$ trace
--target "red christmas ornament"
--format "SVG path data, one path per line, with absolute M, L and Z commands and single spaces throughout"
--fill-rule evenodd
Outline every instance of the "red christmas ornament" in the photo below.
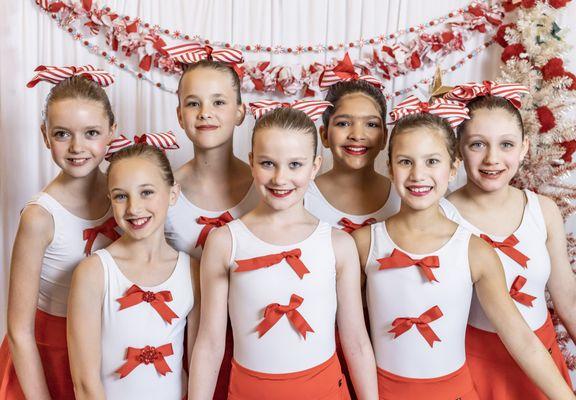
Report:
M 552 7 L 557 9 L 565 7 L 570 0 L 549 0 L 548 2 Z
M 513 58 L 520 58 L 520 55 L 526 51 L 523 45 L 521 44 L 515 44 L 505 47 L 501 56 L 501 60 L 505 63 L 509 60 Z
M 564 155 L 561 158 L 567 163 L 571 163 L 572 161 L 572 156 L 576 151 L 576 140 L 571 140 L 571 141 L 560 143 L 560 146 L 564 147 L 565 151 Z
M 505 24 L 500 26 L 497 31 L 496 35 L 494 37 L 495 41 L 503 47 L 509 46 L 508 45 L 508 43 L 505 38 L 506 29 L 509 27 L 513 29 L 516 29 L 516 24 L 512 23 L 508 24 Z
M 544 80 L 549 80 L 556 77 L 560 77 L 564 75 L 565 71 L 563 65 L 563 60 L 557 57 L 549 60 L 541 69 L 542 75 Z
M 546 106 L 541 106 L 536 109 L 537 117 L 539 121 L 541 126 L 539 132 L 544 133 L 548 132 L 556 126 L 556 121 L 554 116 L 551 110 Z

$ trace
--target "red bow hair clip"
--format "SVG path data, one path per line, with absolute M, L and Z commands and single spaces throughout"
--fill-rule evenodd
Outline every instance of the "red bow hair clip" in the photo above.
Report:
M 501 97 L 506 99 L 518 109 L 521 108 L 521 96 L 529 93 L 528 88 L 522 85 L 514 83 L 498 83 L 491 81 L 484 81 L 481 83 L 476 83 L 472 82 L 456 86 L 450 91 L 444 95 L 444 99 L 459 101 L 466 103 L 478 97 L 489 95 Z
M 77 67 L 77 66 L 58 67 L 56 66 L 47 66 L 41 65 L 34 70 L 38 73 L 25 85 L 29 88 L 32 88 L 41 81 L 51 82 L 49 83 L 57 84 L 65 80 L 74 76 L 80 76 L 93 81 L 103 87 L 111 85 L 114 81 L 113 75 L 103 70 L 100 70 L 91 65 Z
M 133 141 L 122 135 L 117 138 L 113 139 L 110 144 L 104 159 L 109 160 L 113 154 L 125 148 L 135 144 L 144 143 L 153 146 L 162 150 L 171 150 L 178 149 L 179 145 L 177 144 L 176 137 L 172 131 L 167 131 L 169 132 L 152 134 L 146 133 L 139 136 L 134 136 Z
M 238 65 L 244 62 L 243 54 L 240 50 L 231 48 L 215 49 L 211 46 L 208 45 L 204 46 L 199 43 L 196 42 L 192 43 L 187 43 L 171 46 L 166 46 L 162 49 L 168 54 L 169 58 L 182 64 L 192 64 L 204 60 L 211 60 L 230 64 L 240 77 L 242 76 L 240 66 Z
M 356 69 L 347 52 L 342 60 L 341 60 L 333 67 L 326 68 L 321 74 L 319 78 L 319 84 L 320 88 L 328 88 L 337 83 L 347 81 L 356 81 L 360 80 L 365 81 L 378 88 L 379 89 L 383 89 L 383 84 L 376 77 L 369 75 L 361 75 L 355 71 Z
M 447 100 L 441 98 L 437 99 L 432 103 L 427 102 L 423 102 L 414 96 L 410 96 L 400 103 L 390 112 L 391 120 L 392 122 L 396 122 L 401 118 L 408 115 L 422 113 L 427 113 L 439 116 L 447 121 L 453 129 L 463 122 L 465 119 L 469 119 L 468 109 L 463 103 L 455 101 Z
M 265 114 L 277 108 L 292 108 L 304 112 L 313 121 L 317 120 L 327 108 L 332 106 L 332 103 L 327 101 L 315 100 L 299 100 L 292 103 L 286 103 L 269 100 L 265 100 L 261 101 L 249 103 L 249 108 L 256 119 L 260 118 Z

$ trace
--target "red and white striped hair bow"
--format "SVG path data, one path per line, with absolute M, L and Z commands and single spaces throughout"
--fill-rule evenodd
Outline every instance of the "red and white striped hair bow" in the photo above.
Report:
M 158 148 L 162 150 L 171 150 L 178 149 L 179 145 L 177 144 L 176 137 L 172 131 L 167 131 L 169 132 L 152 134 L 146 133 L 139 136 L 134 136 L 133 141 L 122 135 L 117 138 L 113 139 L 107 151 L 105 158 L 107 160 L 115 153 L 125 148 L 135 144 L 144 143 Z
M 320 117 L 327 108 L 332 106 L 332 103 L 327 101 L 315 100 L 299 100 L 292 103 L 286 103 L 268 100 L 249 103 L 250 110 L 256 119 L 260 118 L 265 114 L 277 108 L 291 108 L 302 111 L 310 117 L 314 121 Z
M 456 86 L 449 92 L 444 95 L 444 99 L 468 102 L 478 97 L 489 95 L 501 97 L 506 99 L 518 109 L 521 107 L 521 95 L 528 94 L 529 92 L 528 88 L 523 85 L 515 83 L 498 83 L 491 81 L 484 81 L 481 83 L 472 82 Z
M 194 43 L 186 43 L 163 48 L 168 54 L 170 58 L 180 63 L 189 64 L 197 62 L 205 59 L 216 61 L 233 64 L 240 64 L 244 62 L 243 55 L 240 50 L 231 48 L 215 49 L 208 45 L 204 46 L 196 42 Z
M 468 108 L 461 102 L 442 99 L 443 98 L 436 99 L 433 103 L 423 102 L 414 96 L 409 96 L 409 97 L 397 105 L 390 113 L 393 122 L 397 121 L 401 118 L 408 115 L 422 113 L 427 113 L 436 115 L 446 120 L 452 128 L 455 128 L 466 119 L 469 119 Z
M 327 68 L 320 74 L 319 83 L 320 88 L 327 88 L 339 82 L 355 80 L 353 81 L 361 80 L 365 81 L 380 89 L 384 86 L 376 77 L 369 75 L 361 75 L 357 73 L 355 67 L 347 52 L 343 59 L 338 62 L 335 67 Z
M 66 79 L 76 76 L 80 76 L 93 81 L 103 87 L 111 85 L 114 81 L 114 79 L 112 75 L 106 71 L 97 69 L 91 65 L 83 66 L 79 67 L 75 66 L 60 67 L 54 66 L 47 66 L 41 65 L 34 70 L 38 72 L 26 86 L 31 88 L 41 81 L 51 82 L 49 83 L 57 84 Z

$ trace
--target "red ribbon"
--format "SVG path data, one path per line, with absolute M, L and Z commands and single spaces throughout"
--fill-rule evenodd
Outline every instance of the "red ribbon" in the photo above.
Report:
M 275 265 L 285 259 L 286 261 L 301 279 L 305 276 L 304 275 L 310 272 L 300 259 L 301 255 L 301 250 L 297 248 L 289 251 L 242 260 L 237 260 L 238 268 L 236 268 L 235 272 L 244 272 L 251 271 Z
M 531 307 L 534 305 L 532 303 L 537 297 L 521 292 L 520 291 L 527 281 L 525 277 L 518 275 L 512 285 L 509 292 L 512 298 L 516 301 L 529 307 Z
M 442 341 L 431 328 L 428 324 L 438 319 L 443 316 L 443 314 L 438 306 L 434 306 L 422 314 L 417 318 L 412 318 L 404 317 L 395 319 L 392 324 L 393 328 L 387 332 L 395 334 L 394 338 L 396 338 L 412 328 L 415 324 L 420 333 L 432 348 L 435 341 Z
M 513 247 L 519 243 L 518 239 L 512 234 L 502 242 L 495 241 L 485 234 L 481 234 L 480 237 L 493 247 L 498 249 L 511 258 L 519 264 L 524 268 L 527 268 L 527 262 L 529 258 L 518 250 Z
M 84 229 L 83 234 L 83 238 L 86 242 L 84 252 L 86 256 L 90 256 L 93 244 L 98 234 L 102 234 L 114 241 L 120 238 L 120 234 L 113 229 L 118 226 L 114 218 L 115 217 L 111 217 L 100 225 L 93 228 Z
M 355 223 L 348 219 L 344 217 L 337 221 L 339 225 L 343 226 L 342 230 L 348 233 L 351 233 L 360 228 L 376 223 L 376 219 L 374 218 L 369 218 L 359 224 Z
M 204 247 L 208 234 L 213 228 L 223 226 L 230 222 L 234 219 L 229 212 L 223 212 L 219 217 L 213 218 L 201 216 L 197 218 L 196 222 L 201 225 L 205 225 L 202 229 L 197 240 L 195 247 Z
M 170 291 L 160 291 L 158 292 L 144 291 L 138 286 L 134 284 L 128 289 L 123 297 L 116 299 L 120 304 L 120 310 L 134 306 L 143 302 L 146 302 L 150 304 L 164 320 L 170 324 L 174 318 L 178 318 L 178 315 L 174 313 L 166 303 L 167 302 L 171 302 L 173 299 Z
M 169 343 L 158 347 L 146 346 L 143 348 L 138 348 L 128 347 L 125 355 L 126 362 L 119 368 L 115 372 L 120 374 L 121 379 L 127 376 L 128 374 L 142 363 L 146 365 L 153 363 L 158 373 L 164 376 L 168 373 L 172 371 L 163 357 L 174 355 L 172 345 L 173 344 Z
M 302 304 L 304 299 L 296 294 L 292 294 L 291 296 L 289 305 L 285 306 L 275 303 L 268 305 L 264 312 L 264 319 L 256 328 L 260 338 L 273 327 L 284 314 L 291 323 L 294 328 L 306 339 L 307 332 L 315 332 L 296 309 Z
M 498 83 L 491 81 L 484 81 L 481 83 L 472 82 L 456 86 L 449 92 L 444 95 L 444 98 L 457 101 L 468 102 L 478 97 L 490 95 L 494 96 L 503 97 L 509 101 L 518 109 L 521 107 L 521 95 L 525 95 L 529 93 L 528 87 L 515 83 Z
M 398 249 L 394 249 L 389 257 L 382 258 L 377 260 L 380 265 L 379 270 L 394 268 L 400 268 L 409 267 L 415 265 L 419 267 L 429 282 L 435 281 L 438 282 L 431 269 L 432 268 L 439 268 L 440 265 L 438 256 L 428 256 L 421 259 L 414 259 Z

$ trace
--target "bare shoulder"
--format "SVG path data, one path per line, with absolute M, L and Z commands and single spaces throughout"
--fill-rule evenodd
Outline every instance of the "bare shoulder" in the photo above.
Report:
M 554 218 L 561 215 L 558 205 L 550 198 L 546 196 L 538 194 L 537 198 L 543 213 L 546 220 L 549 218 Z
M 103 279 L 104 276 L 103 265 L 99 256 L 94 254 L 81 261 L 75 269 L 73 274 L 76 281 L 88 281 L 97 282 Z
M 42 236 L 50 235 L 51 237 L 54 229 L 54 223 L 53 216 L 45 209 L 39 205 L 32 204 L 25 207 L 21 213 L 20 222 L 20 228 L 23 232 L 38 234 Z

